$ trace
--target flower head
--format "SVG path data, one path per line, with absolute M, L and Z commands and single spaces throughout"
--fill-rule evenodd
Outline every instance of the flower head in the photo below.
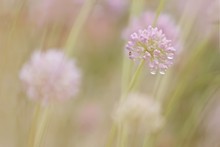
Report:
M 163 32 L 157 28 L 154 28 L 150 26 L 149 25 L 147 29 L 139 30 L 138 31 L 131 34 L 130 38 L 127 44 L 126 45 L 126 49 L 128 52 L 130 60 L 131 59 L 135 60 L 139 60 L 143 59 L 147 62 L 152 74 L 156 74 L 157 70 L 161 74 L 165 74 L 165 71 L 172 65 L 174 56 L 175 54 L 175 50 L 171 43 L 171 40 L 168 40 Z
M 171 16 L 167 14 L 163 13 L 158 17 L 158 18 L 157 22 L 155 27 L 156 27 L 162 31 L 169 40 L 172 40 L 172 43 L 174 47 L 177 51 L 178 52 L 180 51 L 182 47 L 182 43 L 180 39 L 180 30 L 179 26 L 175 24 L 175 22 Z M 155 19 L 156 15 L 154 12 L 148 11 L 137 17 L 133 18 L 126 29 L 123 32 L 123 38 L 127 40 L 127 39 L 131 38 L 128 36 L 134 32 L 140 29 L 146 29 L 148 26 L 153 24 Z
M 21 70 L 20 74 L 20 78 L 24 85 L 26 90 L 26 92 L 30 99 L 39 100 L 44 103 L 46 103 L 50 101 L 54 101 L 58 100 L 59 101 L 63 100 L 68 99 L 74 96 L 78 91 L 80 80 L 80 72 L 76 66 L 74 61 L 67 58 L 62 51 L 51 49 L 45 52 L 39 51 L 34 52 L 29 62 L 25 64 Z
M 156 131 L 160 128 L 162 127 L 164 120 L 160 113 L 160 104 L 156 101 L 153 100 L 153 99 L 143 95 L 139 94 L 133 94 L 135 93 L 128 95 L 127 99 L 121 102 L 118 107 L 114 113 L 114 121 L 117 123 L 123 123 L 127 126 L 131 126 L 133 124 L 137 124 L 141 126 L 145 126 L 147 131 L 152 132 Z

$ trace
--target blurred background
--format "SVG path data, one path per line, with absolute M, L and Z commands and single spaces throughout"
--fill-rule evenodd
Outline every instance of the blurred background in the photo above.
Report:
M 156 141 L 155 147 L 220 147 L 220 73 L 219 20 L 219 0 L 166 0 L 161 13 L 169 14 L 179 26 L 181 31 L 182 49 L 175 59 L 175 63 L 164 76 L 151 75 L 148 69 L 144 68 L 140 76 L 140 81 L 137 91 L 152 96 L 159 77 L 163 77 L 157 88 L 157 97 L 162 103 L 163 112 L 167 122 Z M 160 1 L 156 0 L 96 0 L 93 5 L 90 13 L 81 29 L 71 56 L 75 58 L 83 74 L 81 89 L 76 99 L 59 104 L 55 104 L 44 141 L 44 147 L 105 147 L 112 124 L 112 113 L 119 100 L 122 88 L 121 87 L 123 63 L 124 54 L 124 46 L 126 41 L 121 35 L 130 22 L 132 9 L 135 4 L 137 16 L 143 12 L 148 11 L 156 12 Z M 21 85 L 19 78 L 19 73 L 22 66 L 30 57 L 33 51 L 37 49 L 45 50 L 52 48 L 63 49 L 70 32 L 86 0 L 0 0 L 0 147 L 23 147 L 27 146 L 28 135 L 31 124 L 35 103 L 28 99 Z M 128 78 L 132 75 L 136 68 L 137 63 L 131 63 L 131 69 Z M 142 137 L 140 133 L 140 137 L 136 137 L 136 142 Z M 128 147 L 136 147 L 130 143 Z M 128 137 L 135 137 L 132 133 Z

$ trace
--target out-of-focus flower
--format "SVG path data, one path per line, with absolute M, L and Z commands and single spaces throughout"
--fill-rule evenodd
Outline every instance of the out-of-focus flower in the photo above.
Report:
M 168 40 L 163 32 L 157 28 L 154 28 L 148 25 L 147 29 L 138 30 L 137 32 L 132 33 L 129 40 L 126 45 L 126 49 L 128 52 L 130 59 L 137 60 L 145 60 L 150 68 L 151 74 L 155 74 L 159 71 L 160 74 L 165 74 L 165 71 L 173 64 L 173 60 L 175 53 L 175 49 L 172 45 L 170 40 Z
M 161 128 L 164 123 L 164 118 L 161 116 L 160 111 L 160 104 L 156 101 L 151 98 L 148 97 L 140 94 L 136 94 L 132 93 L 134 94 L 129 94 L 127 98 L 119 104 L 119 105 L 115 112 L 113 117 L 115 122 L 118 124 L 122 123 L 128 126 L 134 125 L 138 125 L 137 124 L 143 127 L 146 127 L 146 131 L 149 132 L 154 132 Z
M 34 52 L 29 62 L 25 64 L 21 70 L 20 74 L 20 78 L 26 90 L 26 92 L 30 99 L 38 100 L 45 104 L 52 101 L 60 101 L 68 99 L 76 95 L 79 89 L 80 79 L 80 73 L 73 60 L 68 59 L 63 52 L 53 49 L 51 49 L 45 52 L 39 51 Z
M 118 32 L 118 24 L 122 17 L 124 13 L 125 15 L 126 8 L 128 8 L 129 1 L 127 0 L 103 0 L 101 1 L 97 1 L 97 2 L 93 10 L 93 11 L 88 19 L 86 26 L 86 31 L 91 40 L 97 45 L 106 46 L 106 44 L 116 39 L 117 39 L 118 35 L 117 30 Z M 100 29 L 97 29 L 97 25 L 98 27 Z M 104 47 L 99 47 L 102 48 Z
M 105 0 L 105 2 L 108 8 L 114 13 L 118 14 L 122 14 L 126 9 L 127 7 L 128 9 L 129 0 Z
M 100 7 L 96 7 L 94 11 L 91 16 L 91 17 L 88 18 L 88 21 L 86 25 L 87 28 L 85 28 L 88 35 L 92 41 L 92 42 L 98 44 L 96 45 L 106 46 L 106 44 L 115 38 L 116 28 L 116 21 L 111 17 L 107 17 L 111 14 L 107 12 L 106 11 L 103 6 L 102 8 L 100 5 Z M 98 27 L 100 29 L 97 29 L 97 25 Z M 101 48 L 103 48 L 102 46 Z
M 100 127 L 101 124 L 103 120 L 103 116 L 104 116 L 102 108 L 101 109 L 100 105 L 93 103 L 89 103 L 85 105 L 78 110 L 77 117 L 77 121 L 79 125 L 79 128 L 82 130 L 87 132 L 88 131 L 96 130 L 96 128 Z
M 156 26 L 158 29 L 162 30 L 165 35 L 168 38 L 166 39 L 172 40 L 173 47 L 174 46 L 177 50 L 178 53 L 181 49 L 182 44 L 180 38 L 180 29 L 175 23 L 171 16 L 167 14 L 160 14 L 160 15 L 157 21 Z M 128 39 L 130 34 L 140 29 L 146 29 L 149 25 L 153 25 L 154 21 L 156 17 L 156 14 L 150 11 L 148 11 L 144 13 L 139 17 L 136 17 L 132 19 L 130 24 L 128 26 L 123 32 L 123 34 L 122 34 L 124 39 Z
M 29 0 L 29 16 L 31 21 L 39 25 L 40 26 L 50 23 L 67 24 L 72 24 L 73 21 L 79 10 L 79 9 L 84 1 L 74 0 L 33 0 Z

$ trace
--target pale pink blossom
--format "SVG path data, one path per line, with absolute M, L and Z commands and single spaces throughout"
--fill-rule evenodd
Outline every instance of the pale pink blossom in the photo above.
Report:
M 78 69 L 75 64 L 75 61 L 67 58 L 63 52 L 53 49 L 44 52 L 42 51 L 35 51 L 31 57 L 30 61 L 27 62 L 22 68 L 20 74 L 20 78 L 23 84 L 27 94 L 30 99 L 35 100 L 41 101 L 43 103 L 47 103 L 53 101 L 62 101 L 71 98 L 75 96 L 79 89 L 80 79 L 80 73 Z
M 155 74 L 158 72 L 161 74 L 165 74 L 166 70 L 173 64 L 173 61 L 176 49 L 172 46 L 172 41 L 167 39 L 165 35 L 162 31 L 157 28 L 153 28 L 152 26 L 148 26 L 146 29 L 138 30 L 138 31 L 131 34 L 129 39 L 125 47 L 128 53 L 130 59 L 135 60 L 145 60 L 150 70 L 151 74 Z

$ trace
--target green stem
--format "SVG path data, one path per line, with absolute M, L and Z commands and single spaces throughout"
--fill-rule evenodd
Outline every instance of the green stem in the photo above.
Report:
M 201 122 L 203 118 L 203 115 L 206 110 L 205 108 L 209 107 L 209 106 L 213 100 L 209 98 L 219 89 L 217 88 L 210 87 L 210 89 L 201 96 L 205 97 L 200 99 L 202 99 L 200 103 L 195 106 L 187 119 L 184 124 L 181 130 L 180 139 L 178 141 L 177 147 L 182 147 L 187 146 L 187 147 L 189 146 L 188 142 L 189 143 L 190 138 L 192 138 L 194 134 L 195 133 L 197 128 Z M 199 118 L 196 118 L 197 117 Z
M 117 147 L 120 147 L 122 140 L 121 141 L 122 133 L 122 124 L 120 124 L 119 126 L 118 124 L 117 133 Z
M 156 15 L 153 23 L 152 26 L 155 27 L 156 25 L 161 12 L 163 10 L 166 0 L 160 0 L 159 5 L 157 8 L 156 13 Z
M 126 86 L 125 86 L 129 77 L 129 74 L 128 74 L 130 70 L 130 63 L 126 60 L 128 59 L 124 59 L 123 62 L 123 66 L 122 77 L 123 75 L 122 82 L 122 91 L 121 100 L 123 97 L 124 99 L 127 94 L 128 93 L 132 91 L 135 86 L 137 80 L 141 72 L 141 70 L 144 64 L 144 60 L 141 60 L 141 61 L 136 70 L 134 74 L 131 79 L 130 83 L 129 84 L 128 91 L 125 91 L 125 93 L 124 93 L 124 89 L 126 89 Z M 162 10 L 165 3 L 165 0 L 160 0 L 160 3 L 158 7 L 156 17 L 154 21 L 153 26 L 155 26 L 158 18 L 160 14 L 160 13 Z M 132 15 L 136 15 L 138 12 L 136 11 L 137 3 L 135 3 L 135 0 L 133 0 L 132 3 L 131 10 L 132 8 L 131 12 L 130 17 L 132 17 Z M 119 130 L 119 134 L 120 132 L 122 130 Z M 124 58 L 126 58 L 125 55 Z M 117 135 L 120 136 L 120 134 Z M 144 2 L 143 0 L 142 2 Z
M 189 62 L 185 65 L 187 70 L 184 71 L 180 73 L 179 77 L 181 77 L 181 79 L 179 81 L 180 84 L 179 85 L 172 94 L 173 95 L 169 96 L 170 98 L 169 102 L 165 109 L 165 116 L 168 117 L 172 114 L 171 113 L 175 106 L 177 101 L 179 100 L 180 96 L 184 91 L 181 89 L 185 89 L 186 85 L 187 87 L 187 82 L 190 82 L 186 79 L 189 78 L 186 76 L 191 76 L 190 71 L 191 73 L 194 69 L 194 67 L 193 67 L 198 60 L 198 63 L 200 58 L 204 53 L 205 55 L 206 48 L 205 48 L 207 44 L 207 39 L 206 41 L 202 41 L 200 45 L 196 48 L 195 48 L 193 53 L 191 53 L 191 57 L 189 57 L 188 61 Z M 193 62 L 194 64 L 192 64 Z
M 159 5 L 157 8 L 156 13 L 156 17 L 155 15 L 154 21 L 152 25 L 154 28 L 156 26 L 157 22 L 162 10 L 163 10 L 166 0 L 160 0 Z M 158 81 L 157 79 L 157 81 L 155 85 L 154 94 L 155 95 L 157 95 L 158 90 L 159 90 L 161 79 L 159 76 L 159 80 L 157 76 Z M 149 146 L 148 145 L 148 143 L 146 142 L 151 141 L 151 138 L 150 140 L 147 136 L 145 140 L 144 139 L 144 143 L 143 147 Z M 154 139 L 156 139 L 155 137 Z M 152 144 L 151 146 L 153 146 Z
M 127 55 L 123 54 L 122 75 L 122 95 L 127 95 L 125 94 L 127 91 L 129 83 L 129 80 L 131 76 L 131 70 L 132 64 L 130 63 L 132 63 L 127 57 Z M 131 2 L 129 21 L 133 18 L 132 17 L 136 16 L 140 14 L 144 8 L 144 6 L 145 0 L 132 0 Z M 120 97 L 123 98 L 123 96 Z
M 18 6 L 16 14 L 16 18 L 15 18 L 9 31 L 9 33 L 7 41 L 7 48 L 8 46 L 9 45 L 10 45 L 13 33 L 15 32 L 19 19 L 23 9 L 25 5 L 26 0 L 22 0 L 21 4 Z
M 158 93 L 160 89 L 161 84 L 163 77 L 161 75 L 157 75 L 155 84 L 153 94 L 153 98 L 158 99 L 160 99 L 156 96 L 158 96 Z M 164 76 L 165 76 L 165 75 L 164 74 Z
M 144 5 L 146 1 L 144 0 L 132 0 L 131 3 L 131 8 L 130 12 L 131 10 L 130 17 L 139 15 L 143 10 L 144 9 Z
M 89 15 L 95 2 L 97 1 L 95 0 L 87 0 L 81 9 L 81 10 L 76 20 L 75 19 L 75 23 L 72 28 L 66 43 L 65 48 L 68 55 L 71 55 L 72 54 L 72 50 L 75 46 L 79 35 Z
M 115 124 L 111 129 L 109 137 L 108 136 L 106 147 L 112 147 L 113 141 L 116 134 L 116 130 L 117 132 Z
M 43 141 L 43 137 L 45 136 L 46 132 L 46 128 L 48 123 L 48 119 L 50 107 L 49 106 L 47 107 L 42 107 L 39 103 L 36 107 L 35 113 L 34 115 L 33 124 L 32 124 L 29 136 L 29 140 L 28 147 L 40 147 Z
M 151 135 L 149 134 L 145 135 L 147 136 L 145 140 L 144 139 L 144 143 L 143 147 L 153 147 L 155 143 L 156 135 L 156 134 Z
M 133 76 L 132 77 L 132 78 L 129 84 L 128 91 L 129 92 L 131 92 L 133 89 L 139 76 L 141 72 L 141 70 L 144 64 L 145 60 L 141 60 L 141 61 L 136 70 Z
M 122 71 L 122 79 L 121 83 L 122 88 L 120 100 L 121 100 L 126 97 L 128 91 L 127 90 L 127 89 L 131 89 L 133 88 L 135 80 L 139 74 L 136 70 L 136 74 L 137 73 L 135 77 L 133 75 L 132 82 L 129 83 L 131 67 L 132 64 L 131 64 L 130 60 L 128 60 L 127 56 L 123 54 L 123 58 Z M 121 144 L 120 141 L 120 131 L 122 131 L 114 126 L 113 126 L 110 133 L 110 137 L 106 147 L 111 147 L 112 145 L 113 139 L 117 131 L 118 140 L 117 144 Z M 130 20 L 133 16 L 134 15 L 138 15 L 136 10 L 140 11 L 135 7 L 144 6 L 142 5 L 136 5 L 141 3 L 136 3 L 135 4 L 136 0 L 132 0 L 131 8 L 130 13 Z M 126 138 L 124 141 L 121 141 L 125 143 Z M 138 68 L 139 70 L 142 68 Z M 129 88 L 128 88 L 128 84 L 129 86 L 130 84 Z M 141 0 L 142 2 L 144 1 L 142 0 Z
M 127 128 L 123 127 L 122 131 L 122 135 L 121 140 L 122 140 L 121 143 L 121 147 L 127 147 L 127 143 L 126 145 L 127 139 Z
M 128 78 L 129 79 L 131 77 L 130 74 L 131 64 L 132 66 L 131 61 L 126 57 L 128 56 L 124 56 L 123 59 L 122 75 L 122 90 L 121 92 L 123 96 L 127 91 L 129 82 Z M 122 99 L 122 96 L 121 97 Z

